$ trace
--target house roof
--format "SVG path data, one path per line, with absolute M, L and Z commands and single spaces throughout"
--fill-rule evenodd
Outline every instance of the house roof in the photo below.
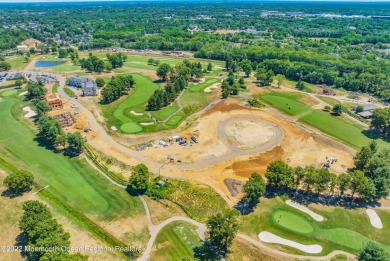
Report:
M 363 116 L 361 117 L 368 118 L 370 117 L 374 114 L 372 112 L 368 111 L 364 111 L 357 114 L 361 116 Z
M 364 104 L 363 107 L 364 111 L 370 111 L 380 108 L 380 106 L 373 104 Z

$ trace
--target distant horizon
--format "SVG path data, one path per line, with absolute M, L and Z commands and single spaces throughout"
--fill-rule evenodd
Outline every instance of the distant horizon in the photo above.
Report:
M 258 3 L 265 2 L 263 3 L 282 2 L 307 2 L 330 3 L 390 3 L 390 0 L 373 0 L 369 1 L 365 0 L 345 0 L 341 1 L 335 0 L 280 0 L 266 0 L 262 1 L 254 0 L 215 0 L 217 1 L 209 0 L 186 0 L 185 2 L 200 2 L 204 3 L 207 2 L 211 3 L 216 2 L 254 2 Z M 0 4 L 5 3 L 9 4 L 32 3 L 82 3 L 105 2 L 174 2 L 178 1 L 184 2 L 179 0 L 11 0 L 13 1 L 7 0 L 0 0 Z

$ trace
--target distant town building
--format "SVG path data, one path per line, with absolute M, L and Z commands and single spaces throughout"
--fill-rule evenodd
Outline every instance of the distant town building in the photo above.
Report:
M 17 50 L 20 51 L 27 51 L 30 49 L 26 46 L 28 45 L 17 45 Z

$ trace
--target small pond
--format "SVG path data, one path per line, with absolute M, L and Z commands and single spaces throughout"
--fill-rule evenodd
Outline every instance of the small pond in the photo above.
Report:
M 57 66 L 66 63 L 63 61 L 39 61 L 35 63 L 35 67 L 40 68 L 45 68 Z

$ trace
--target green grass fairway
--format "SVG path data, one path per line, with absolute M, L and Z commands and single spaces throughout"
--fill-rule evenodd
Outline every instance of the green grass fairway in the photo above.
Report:
M 165 260 L 169 261 L 186 260 L 192 260 L 194 255 L 193 248 L 201 245 L 202 243 L 199 237 L 195 231 L 195 227 L 187 223 L 183 222 L 175 222 L 166 226 L 160 233 L 157 237 L 155 243 L 157 250 L 152 255 L 151 260 Z
M 367 145 L 371 140 L 370 138 L 363 134 L 363 129 L 353 125 L 349 124 L 335 116 L 333 116 L 328 113 L 314 109 L 307 105 L 298 101 L 302 94 L 296 93 L 280 93 L 272 92 L 261 96 L 260 99 L 289 115 L 297 117 L 299 121 L 303 122 L 318 129 L 327 134 L 336 138 L 342 142 L 357 149 Z M 378 139 L 378 145 L 389 147 L 389 143 L 382 140 Z
M 0 95 L 4 97 L 13 95 L 19 92 L 17 91 L 19 90 L 12 89 L 11 90 L 7 90 L 7 91 L 0 92 Z
M 195 85 L 190 84 L 189 86 L 189 90 L 192 92 L 203 92 L 205 88 L 206 88 L 220 81 L 220 79 L 216 78 L 207 78 L 205 82 Z
M 178 125 L 181 120 L 182 120 L 183 116 L 180 115 L 176 115 L 172 117 L 167 123 L 167 125 L 176 126 Z
M 179 104 L 178 106 L 177 102 L 174 102 L 174 103 L 168 106 L 163 108 L 158 111 L 152 111 L 151 113 L 153 116 L 154 117 L 160 121 L 162 121 L 164 120 L 179 109 Z
M 358 253 L 364 243 L 370 240 L 374 241 L 382 245 L 385 249 L 390 250 L 390 212 L 382 210 L 378 211 L 384 225 L 383 229 L 377 229 L 373 228 L 364 209 L 347 209 L 340 207 L 332 207 L 320 205 L 309 205 L 309 208 L 326 219 L 322 222 L 318 222 L 312 219 L 306 214 L 285 204 L 286 196 L 269 199 L 262 199 L 261 202 L 251 214 L 244 216 L 241 230 L 254 238 L 258 239 L 258 234 L 263 231 L 268 231 L 284 238 L 298 242 L 302 244 L 320 244 L 323 248 L 323 252 L 318 255 L 325 255 L 335 250 L 343 250 L 354 254 Z M 290 252 L 306 255 L 308 254 L 292 248 L 287 248 Z M 281 214 L 280 222 L 277 222 Z
M 282 210 L 277 211 L 273 212 L 272 216 L 275 223 L 276 224 L 281 226 L 292 231 L 304 234 L 309 234 L 313 232 L 314 230 L 312 226 L 306 219 L 301 216 L 294 214 L 296 213 L 289 212 Z
M 20 70 L 25 68 L 28 64 L 25 60 L 23 56 L 21 55 L 15 55 L 13 56 L 6 56 L 6 57 L 5 61 L 10 63 L 12 71 L 13 70 Z
M 124 190 L 113 185 L 92 168 L 83 160 L 76 158 L 70 158 L 58 153 L 52 151 L 40 145 L 36 138 L 36 128 L 31 121 L 23 119 L 21 108 L 28 104 L 20 98 L 10 96 L 4 97 L 0 105 L 0 154 L 2 158 L 21 169 L 25 169 L 33 173 L 37 182 L 41 185 L 49 185 L 48 190 L 60 199 L 66 202 L 78 210 L 85 214 L 95 216 L 100 220 L 114 220 L 121 217 L 143 215 L 144 211 L 141 201 L 136 197 L 132 197 Z

